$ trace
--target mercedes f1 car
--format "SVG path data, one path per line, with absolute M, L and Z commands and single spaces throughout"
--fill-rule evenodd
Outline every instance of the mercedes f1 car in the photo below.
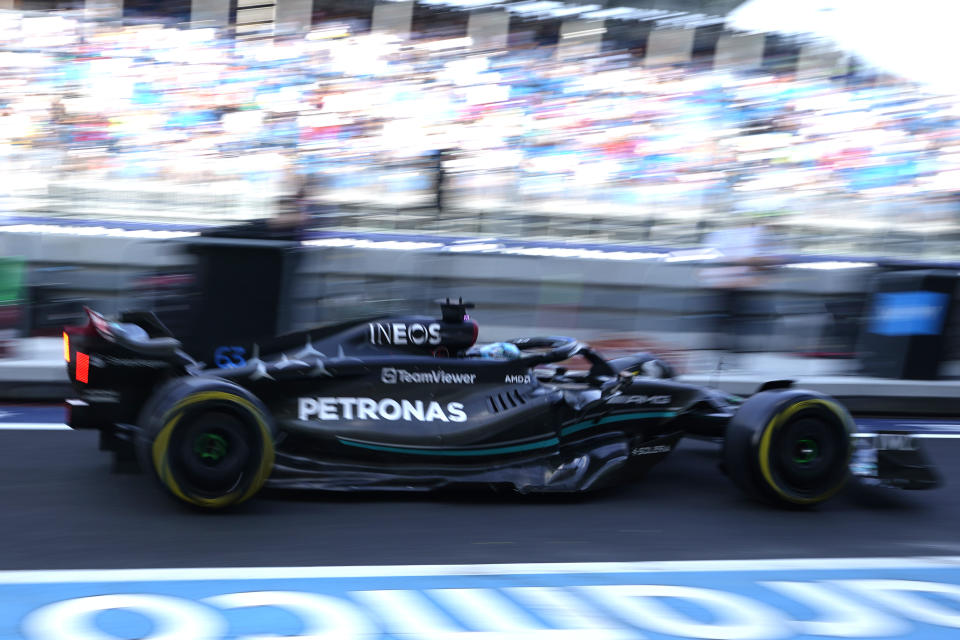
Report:
M 89 324 L 64 331 L 64 355 L 77 398 L 68 401 L 70 427 L 99 429 L 101 449 L 112 451 L 121 464 L 133 463 L 156 477 L 165 489 L 182 501 L 205 508 L 221 508 L 248 500 L 263 487 L 334 490 L 430 490 L 460 485 L 484 485 L 522 492 L 585 492 L 637 478 L 669 455 L 684 435 L 715 440 L 723 445 L 722 470 L 747 494 L 772 503 L 803 506 L 822 502 L 837 492 L 852 473 L 889 486 L 924 489 L 938 483 L 932 469 L 912 438 L 890 434 L 856 434 L 852 417 L 843 406 L 826 395 L 792 388 L 789 382 L 770 382 L 746 399 L 674 380 L 671 366 L 649 353 L 607 360 L 577 340 L 564 337 L 530 337 L 477 349 L 478 326 L 466 313 L 471 304 L 442 302 L 442 317 L 380 317 L 287 335 L 247 356 L 241 348 L 218 349 L 216 367 L 207 367 L 191 358 L 152 313 L 124 313 L 115 322 L 88 308 Z M 590 367 L 572 371 L 557 364 L 575 357 L 584 358 Z

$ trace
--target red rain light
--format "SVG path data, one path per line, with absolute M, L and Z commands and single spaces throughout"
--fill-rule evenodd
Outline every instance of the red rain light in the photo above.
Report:
M 89 361 L 89 356 L 86 354 L 78 351 L 76 354 L 76 381 L 86 384 L 88 383 Z

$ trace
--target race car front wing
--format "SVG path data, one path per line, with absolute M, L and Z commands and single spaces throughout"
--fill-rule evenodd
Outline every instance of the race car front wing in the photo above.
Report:
M 851 473 L 865 483 L 870 485 L 911 490 L 933 489 L 941 485 L 941 478 L 923 447 L 923 440 L 942 437 L 948 434 L 938 433 L 922 433 L 901 431 L 857 432 L 853 437 L 853 451 L 850 464 Z

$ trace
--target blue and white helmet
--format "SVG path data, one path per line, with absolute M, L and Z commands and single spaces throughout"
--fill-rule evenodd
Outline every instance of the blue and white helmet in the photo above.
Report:
M 478 357 L 486 359 L 503 360 L 512 360 L 519 359 L 522 354 L 517 346 L 508 342 L 496 342 L 481 346 L 474 346 L 467 351 L 468 356 Z

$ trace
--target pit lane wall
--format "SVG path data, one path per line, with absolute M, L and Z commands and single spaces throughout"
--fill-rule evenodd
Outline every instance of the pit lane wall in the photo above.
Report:
M 473 254 L 444 252 L 405 253 L 384 256 L 383 252 L 342 249 L 311 254 L 301 268 L 294 319 L 296 325 L 336 319 L 347 313 L 362 314 L 362 307 L 372 301 L 387 311 L 420 311 L 434 299 L 458 295 L 478 305 L 475 314 L 487 339 L 502 339 L 531 334 L 570 334 L 582 339 L 595 339 L 627 333 L 647 337 L 665 346 L 690 349 L 712 348 L 719 316 L 725 312 L 721 293 L 704 287 L 703 264 L 551 257 L 532 255 Z M 816 314 L 825 315 L 827 302 L 855 301 L 866 294 L 865 274 L 815 274 L 798 271 L 786 271 L 764 282 L 745 298 L 739 325 L 747 347 L 758 350 L 779 351 L 812 348 L 822 342 Z M 311 305 L 311 295 L 322 294 L 323 304 Z M 802 331 L 786 330 L 790 323 L 804 324 Z
M 566 256 L 546 255 L 537 247 L 522 251 L 493 251 L 488 244 L 423 247 L 431 243 L 368 242 L 366 246 L 301 246 L 285 307 L 279 310 L 281 329 L 298 329 L 321 323 L 385 314 L 438 313 L 434 299 L 460 296 L 474 303 L 483 341 L 535 334 L 569 334 L 587 340 L 631 334 L 667 348 L 704 349 L 714 346 L 718 318 L 724 311 L 724 299 L 716 290 L 705 287 L 703 262 L 656 259 L 627 259 L 610 250 L 604 256 L 576 250 Z M 54 332 L 86 303 L 110 313 L 129 308 L 162 308 L 172 315 L 189 313 L 191 297 L 203 294 L 180 286 L 195 269 L 195 258 L 184 249 L 190 238 L 137 238 L 97 235 L 76 236 L 51 233 L 0 232 L 0 251 L 6 256 L 22 256 L 27 262 L 27 288 L 32 299 L 25 330 Z M 739 332 L 747 349 L 762 351 L 851 351 L 855 342 L 857 310 L 861 308 L 876 268 L 829 270 L 780 268 L 758 281 L 741 303 Z M 258 287 L 271 287 L 273 283 L 251 283 L 245 298 L 231 303 L 258 305 Z M 173 330 L 186 328 L 173 321 Z

